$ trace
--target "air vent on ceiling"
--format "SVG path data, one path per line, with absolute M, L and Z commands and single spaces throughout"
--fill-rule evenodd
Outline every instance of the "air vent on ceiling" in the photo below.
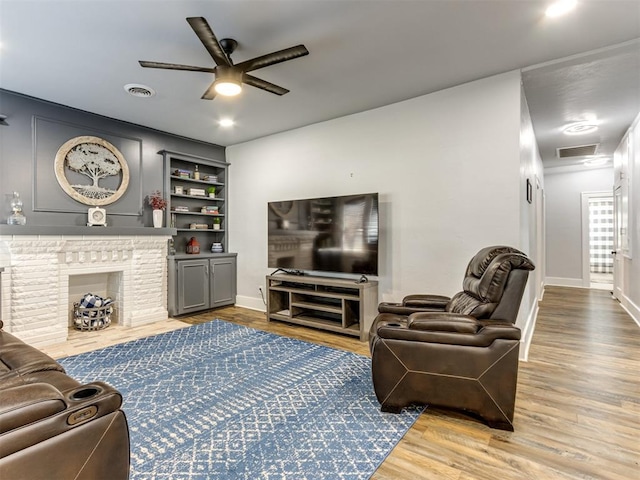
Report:
M 569 158 L 576 157 L 591 156 L 595 155 L 599 144 L 592 144 L 588 145 L 584 145 L 580 146 L 568 147 L 557 148 L 557 154 L 558 158 Z
M 123 87 L 130 95 L 138 97 L 146 98 L 151 97 L 155 95 L 155 91 L 149 87 L 139 84 L 128 84 Z

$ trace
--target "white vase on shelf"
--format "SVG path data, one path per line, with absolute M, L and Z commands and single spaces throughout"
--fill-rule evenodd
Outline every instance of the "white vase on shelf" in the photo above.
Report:
M 163 218 L 164 214 L 163 210 L 157 209 L 153 211 L 153 227 L 156 228 L 162 228 L 163 224 Z

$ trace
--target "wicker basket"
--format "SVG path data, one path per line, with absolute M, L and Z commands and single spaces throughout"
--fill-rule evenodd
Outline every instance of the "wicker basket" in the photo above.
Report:
M 99 307 L 83 307 L 78 303 L 74 303 L 73 315 L 74 319 L 74 326 L 77 330 L 88 331 L 94 331 L 101 330 L 108 327 L 111 323 L 111 315 L 113 314 L 115 307 L 115 302 L 112 302 L 107 305 Z

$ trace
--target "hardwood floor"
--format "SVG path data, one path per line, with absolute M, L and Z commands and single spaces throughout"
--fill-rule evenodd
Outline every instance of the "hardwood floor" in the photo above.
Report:
M 541 304 L 528 362 L 520 362 L 514 433 L 492 430 L 479 421 L 462 413 L 429 407 L 371 478 L 378 480 L 428 479 L 487 480 L 532 479 L 640 479 L 640 329 L 606 291 L 555 287 L 547 287 L 544 299 Z M 368 355 L 368 344 L 349 337 L 273 322 L 268 324 L 263 313 L 236 307 L 230 307 L 148 326 L 128 329 L 114 326 L 101 332 L 72 332 L 67 344 L 42 348 L 57 358 L 175 329 L 218 318 L 283 335 Z

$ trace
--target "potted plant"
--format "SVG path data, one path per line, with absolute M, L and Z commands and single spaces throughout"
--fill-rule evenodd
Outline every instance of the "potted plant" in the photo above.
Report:
M 207 188 L 208 196 L 211 198 L 215 198 L 216 188 L 215 186 L 210 186 Z
M 167 202 L 164 198 L 159 190 L 157 190 L 147 196 L 147 202 L 153 211 L 153 224 L 154 228 L 161 228 L 163 223 L 163 212 L 167 206 Z
M 216 230 L 220 230 L 221 221 L 221 217 L 217 217 L 213 219 L 213 229 Z

